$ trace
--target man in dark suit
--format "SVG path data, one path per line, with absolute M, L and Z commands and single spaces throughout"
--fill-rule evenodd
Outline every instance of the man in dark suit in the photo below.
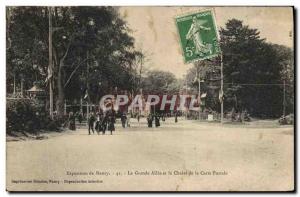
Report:
M 89 125 L 88 130 L 90 136 L 91 133 L 90 131 L 91 129 L 94 135 L 94 128 L 95 116 L 93 112 L 91 112 L 89 116 L 88 123 L 88 127 Z

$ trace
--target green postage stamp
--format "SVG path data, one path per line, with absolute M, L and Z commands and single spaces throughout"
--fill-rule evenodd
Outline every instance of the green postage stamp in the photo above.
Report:
M 175 17 L 177 27 L 180 38 L 180 42 L 183 53 L 185 64 L 196 60 L 201 60 L 211 58 L 218 55 L 220 51 L 218 40 L 218 31 L 216 27 L 214 15 L 213 10 L 206 10 L 188 14 L 181 16 Z

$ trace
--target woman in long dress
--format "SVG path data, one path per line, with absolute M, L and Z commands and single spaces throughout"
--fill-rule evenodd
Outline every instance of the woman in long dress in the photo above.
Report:
M 206 22 L 202 20 L 197 20 L 197 19 L 194 15 L 193 20 L 193 21 L 187 34 L 186 35 L 186 39 L 188 40 L 192 40 L 194 44 L 195 48 L 195 54 L 199 55 L 206 52 L 207 50 L 207 48 L 204 43 L 201 37 L 201 30 L 209 31 L 211 29 L 203 26 L 203 24 Z
M 112 132 L 115 131 L 115 125 L 114 127 L 115 121 L 115 119 L 113 111 L 111 111 L 108 116 L 108 129 L 111 133 L 112 136 Z

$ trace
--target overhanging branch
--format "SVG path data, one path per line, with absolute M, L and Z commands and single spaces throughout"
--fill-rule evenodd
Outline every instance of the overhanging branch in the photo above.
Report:
M 85 59 L 78 64 L 72 72 L 69 77 L 64 86 L 64 88 L 68 85 L 73 76 L 76 72 L 79 67 L 86 61 L 89 59 L 87 58 Z

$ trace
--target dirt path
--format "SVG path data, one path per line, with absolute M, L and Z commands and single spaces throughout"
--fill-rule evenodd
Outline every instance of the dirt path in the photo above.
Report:
M 7 142 L 7 190 L 92 190 L 100 191 L 117 190 L 165 190 L 169 191 L 178 190 L 287 190 L 293 189 L 293 127 L 257 128 L 234 126 L 226 126 L 222 127 L 218 124 L 200 123 L 192 121 L 181 120 L 175 125 L 171 119 L 162 124 L 161 128 L 147 128 L 144 118 L 141 123 L 133 122 L 131 128 L 122 129 L 118 123 L 115 135 L 87 135 L 87 130 L 84 128 L 44 140 L 38 140 L 11 142 Z

